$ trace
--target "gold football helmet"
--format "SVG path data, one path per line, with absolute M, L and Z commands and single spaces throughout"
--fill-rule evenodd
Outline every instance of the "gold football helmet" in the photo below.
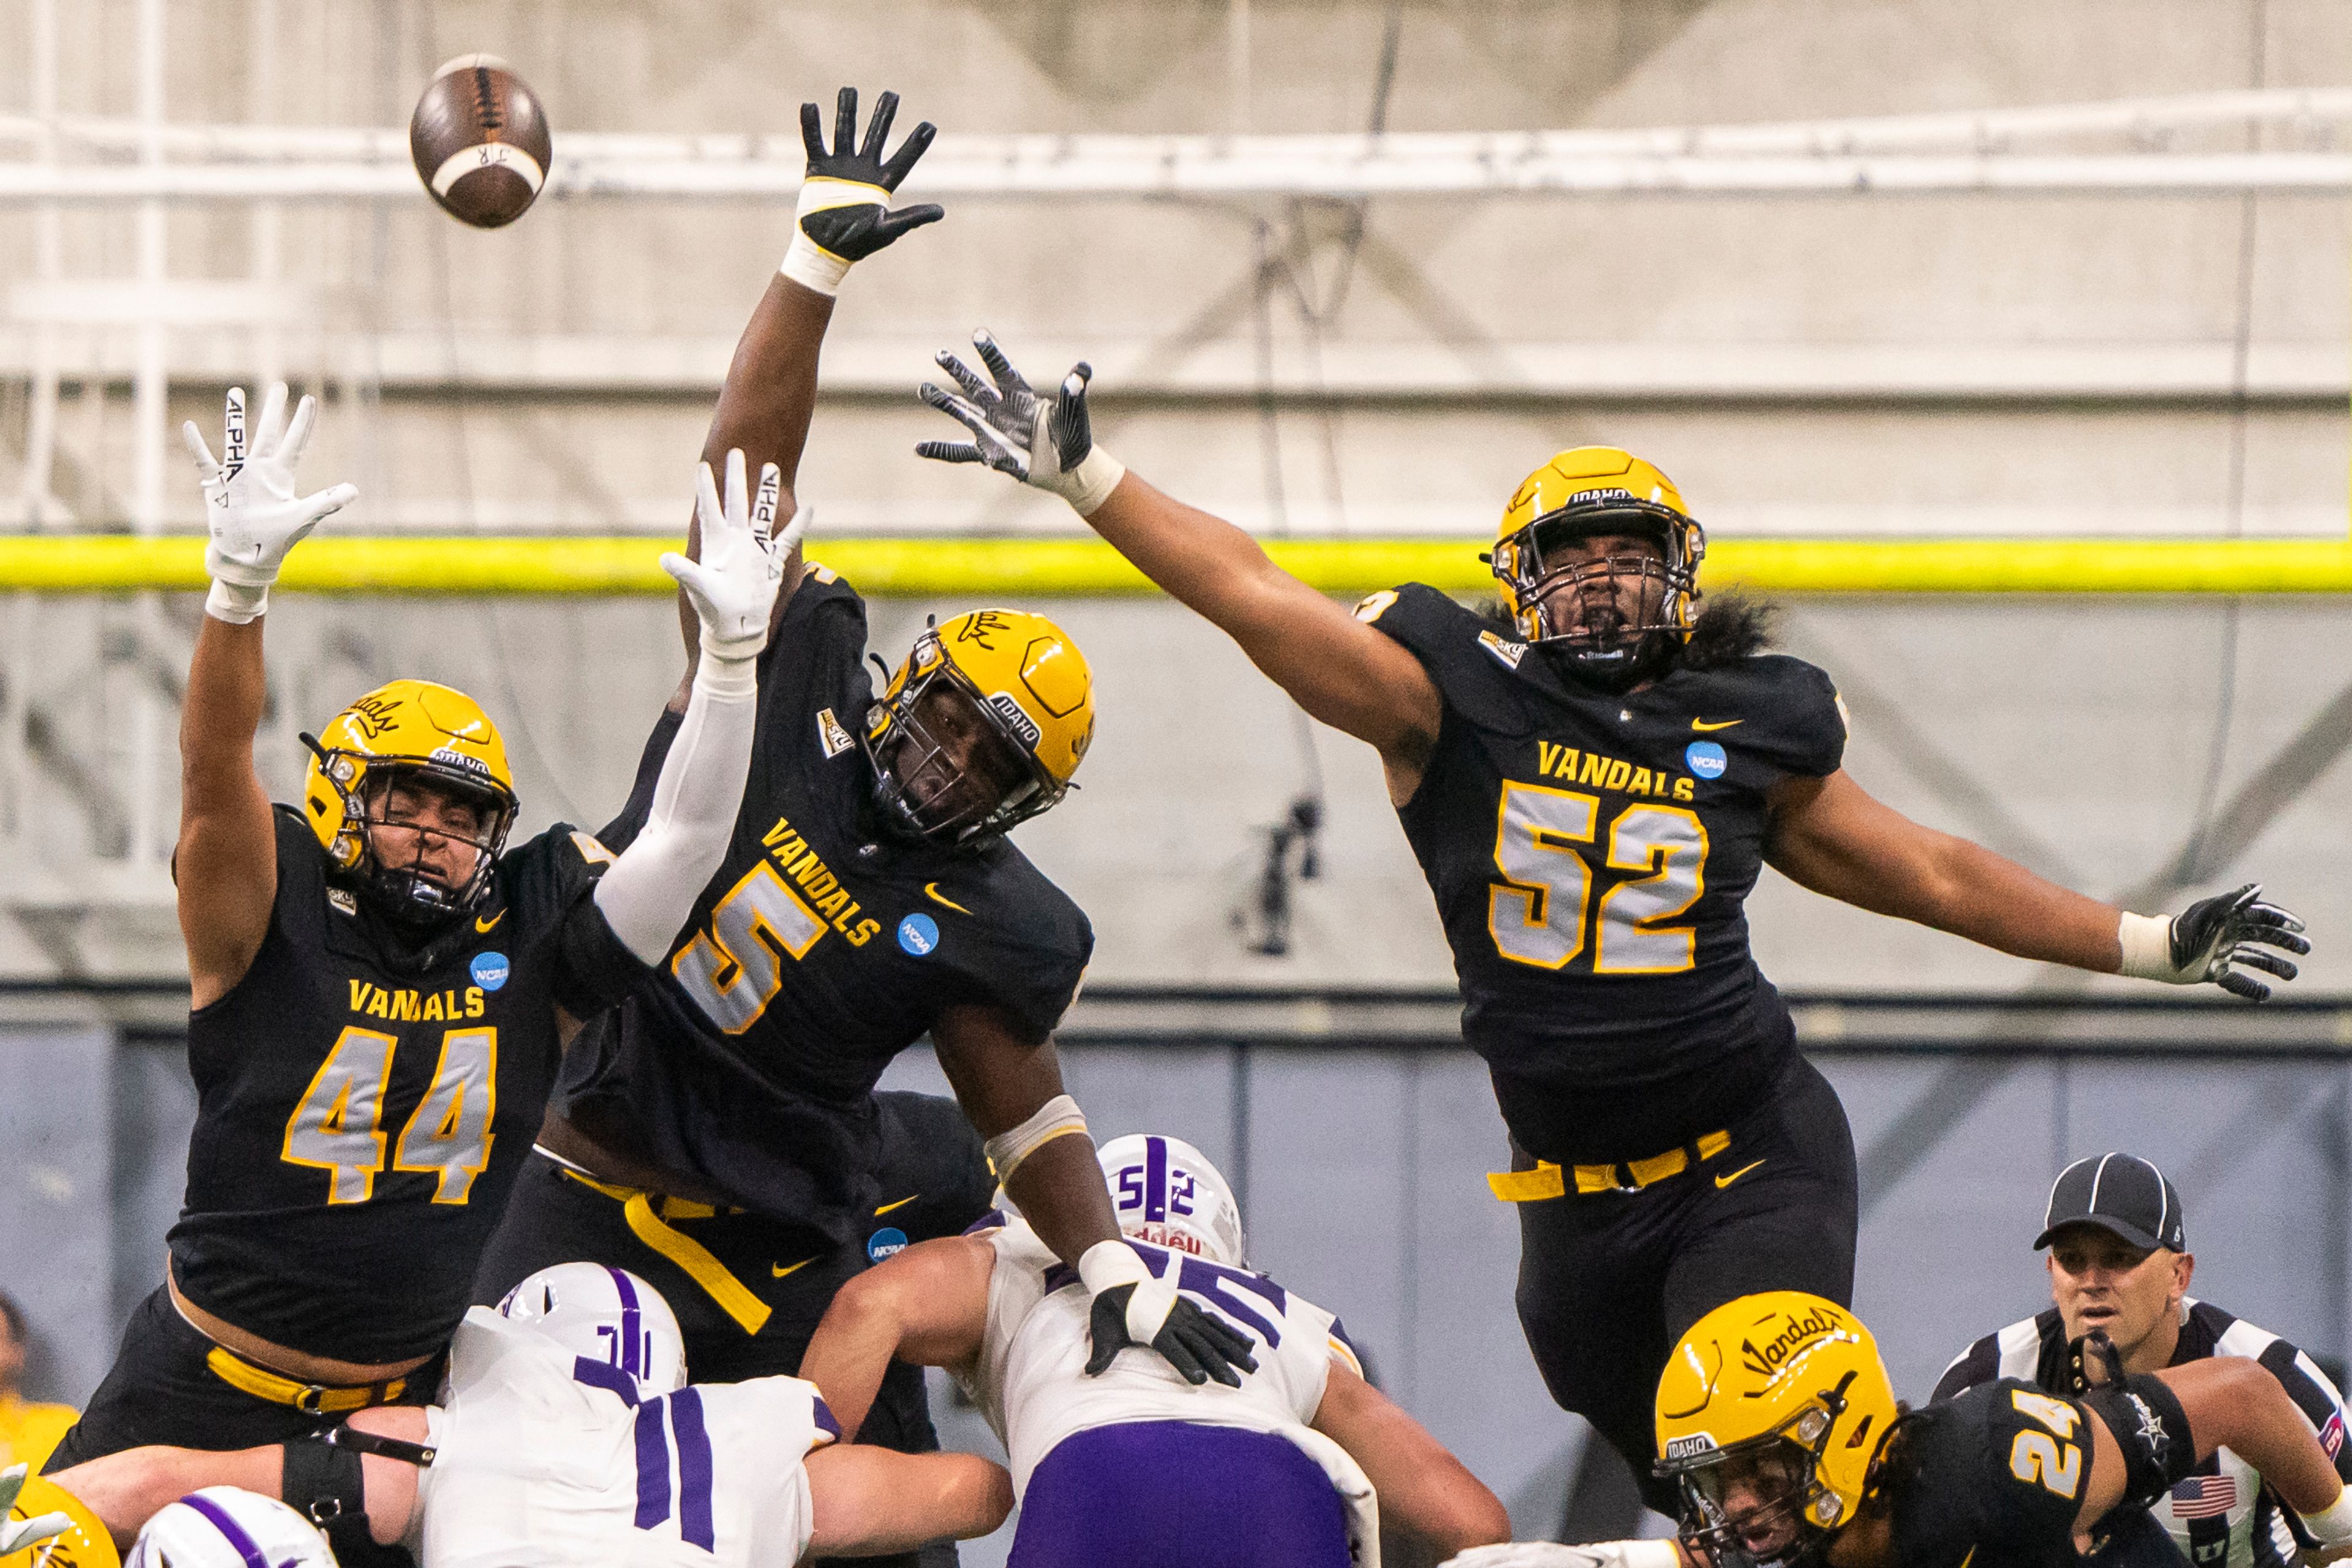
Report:
M 1004 830 L 1055 805 L 1065 795 L 1092 740 L 1095 712 L 1090 669 L 1073 640 L 1042 615 L 982 608 L 925 629 L 871 710 L 862 737 L 875 771 L 877 796 L 893 821 L 924 837 L 956 843 Z
M 435 923 L 474 908 L 488 889 L 493 866 L 515 818 L 518 802 L 502 739 L 485 710 L 465 693 L 431 682 L 404 679 L 388 683 L 357 699 L 316 735 L 301 736 L 313 753 L 305 781 L 304 808 L 313 830 L 338 868 L 360 880 L 388 913 L 411 921 Z M 369 828 L 380 825 L 390 782 L 404 775 L 477 805 L 484 826 L 467 841 L 478 851 L 472 876 L 454 889 L 425 874 L 418 865 L 384 866 L 373 847 Z
M 1899 1412 L 1873 1335 L 1849 1310 L 1822 1298 L 1790 1290 L 1740 1297 L 1702 1318 L 1677 1344 L 1659 1384 L 1655 1406 L 1659 1475 L 1677 1479 L 1681 1494 L 1681 1540 L 1697 1560 L 1723 1568 L 1809 1562 L 1862 1503 L 1872 1459 Z
M 1570 652 L 1622 661 L 1652 633 L 1687 640 L 1696 620 L 1696 574 L 1706 549 L 1704 530 L 1687 512 L 1678 489 L 1658 468 L 1618 447 L 1588 447 L 1561 450 L 1523 479 L 1506 508 L 1489 561 L 1523 640 L 1565 644 Z M 1656 618 L 1600 633 L 1555 625 L 1545 599 L 1557 589 L 1619 572 L 1659 580 L 1664 589 Z M 1565 542 L 1603 534 L 1633 534 L 1656 540 L 1661 558 L 1565 556 Z
M 73 1521 L 66 1530 L 0 1559 L 0 1568 L 120 1568 L 121 1557 L 106 1527 L 83 1501 L 45 1477 L 29 1476 L 7 1509 L 8 1521 L 18 1523 L 51 1512 L 63 1512 Z

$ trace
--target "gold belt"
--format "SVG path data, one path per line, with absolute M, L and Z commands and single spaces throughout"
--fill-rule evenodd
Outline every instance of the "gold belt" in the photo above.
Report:
M 226 1384 L 256 1397 L 312 1414 L 344 1414 L 394 1401 L 405 1391 L 408 1380 L 404 1377 L 358 1385 L 340 1386 L 306 1383 L 288 1377 L 248 1361 L 216 1344 L 206 1354 L 206 1367 Z
M 1727 1131 L 1717 1131 L 1703 1135 L 1693 1142 L 1648 1158 L 1605 1164 L 1580 1164 L 1567 1169 L 1550 1161 L 1539 1161 L 1533 1170 L 1489 1173 L 1486 1179 L 1496 1198 L 1514 1203 L 1549 1200 L 1567 1194 L 1571 1171 L 1574 1190 L 1578 1194 L 1639 1191 L 1723 1153 L 1731 1145 Z
M 604 1182 L 565 1165 L 557 1166 L 562 1175 L 622 1204 L 625 1222 L 640 1242 L 677 1266 L 749 1334 L 758 1334 L 773 1310 L 733 1275 L 708 1248 L 665 1222 L 712 1217 L 718 1211 L 711 1205 L 648 1192 L 644 1189 Z

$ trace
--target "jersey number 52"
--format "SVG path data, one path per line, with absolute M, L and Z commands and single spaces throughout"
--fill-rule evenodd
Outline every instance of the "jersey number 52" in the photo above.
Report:
M 1598 844 L 1599 796 L 1540 785 L 1506 781 L 1500 800 L 1494 863 L 1504 879 L 1489 889 L 1488 926 L 1497 950 L 1507 960 L 1558 971 L 1585 950 L 1593 873 L 1584 848 Z M 1605 867 L 1649 873 L 1612 886 L 1600 899 L 1592 971 L 1603 973 L 1672 973 L 1694 967 L 1695 927 L 1663 924 L 1688 910 L 1702 894 L 1709 838 L 1697 815 L 1682 807 L 1637 801 L 1620 813 L 1608 827 Z

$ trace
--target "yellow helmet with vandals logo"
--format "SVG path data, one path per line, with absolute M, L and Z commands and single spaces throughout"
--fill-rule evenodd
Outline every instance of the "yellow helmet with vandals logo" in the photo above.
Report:
M 1696 574 L 1706 549 L 1704 530 L 1688 513 L 1677 487 L 1655 466 L 1619 447 L 1582 447 L 1558 452 L 1522 480 L 1505 509 L 1489 561 L 1523 640 L 1532 642 L 1572 638 L 1570 628 L 1555 626 L 1544 602 L 1553 588 L 1582 573 L 1612 565 L 1582 555 L 1564 559 L 1558 551 L 1563 542 L 1604 534 L 1634 534 L 1655 539 L 1663 559 L 1646 570 L 1663 582 L 1664 592 L 1656 620 L 1623 628 L 1629 637 L 1659 632 L 1686 639 L 1696 621 Z
M 445 685 L 404 678 L 358 698 L 315 736 L 301 737 L 313 752 L 302 792 L 305 816 L 336 867 L 378 896 L 387 911 L 409 920 L 433 921 L 469 910 L 488 889 L 491 869 L 515 818 L 518 803 L 503 741 L 486 711 L 468 696 Z M 463 885 L 449 887 L 411 867 L 383 866 L 371 845 L 370 826 L 379 824 L 390 784 L 402 777 L 477 806 L 481 827 L 465 837 L 478 850 L 473 874 Z
M 0 1558 L 0 1568 L 120 1568 L 121 1557 L 106 1527 L 83 1501 L 45 1477 L 33 1476 L 26 1478 L 7 1507 L 7 1521 L 13 1525 L 50 1513 L 63 1513 L 70 1521 L 64 1530 Z
M 1864 1494 L 1871 1461 L 1899 1411 L 1874 1337 L 1851 1311 L 1823 1298 L 1789 1290 L 1740 1297 L 1703 1317 L 1679 1342 L 1660 1381 L 1654 1405 L 1660 1475 L 1676 1479 L 1681 1494 L 1681 1539 L 1699 1561 L 1725 1568 L 1800 1562 L 1816 1554 L 1830 1532 L 1852 1519 Z
M 955 842 L 1002 831 L 1052 806 L 1064 796 L 1092 741 L 1095 715 L 1091 671 L 1074 641 L 1050 619 L 1029 612 L 981 608 L 926 628 L 869 713 L 863 738 L 875 769 L 877 797 L 893 819 L 923 837 Z

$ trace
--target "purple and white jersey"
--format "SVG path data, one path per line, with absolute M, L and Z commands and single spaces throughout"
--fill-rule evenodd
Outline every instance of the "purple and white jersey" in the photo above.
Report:
M 802 1458 L 838 1433 L 814 1384 L 789 1376 L 696 1385 L 640 1401 L 632 1380 L 603 1362 L 578 1357 L 535 1331 L 478 1306 L 469 1310 L 452 1342 L 442 1404 L 427 1410 L 436 1462 L 419 1475 L 420 1527 L 410 1543 L 425 1568 L 793 1568 L 810 1542 L 814 1514 Z
M 962 1382 L 1007 1448 L 1016 1496 L 1025 1494 L 1031 1474 L 1055 1445 L 1079 1431 L 1118 1423 L 1175 1421 L 1244 1427 L 1288 1436 L 1328 1468 L 1333 1446 L 1307 1428 L 1320 1404 L 1333 1358 L 1361 1371 L 1335 1316 L 1259 1274 L 1139 1242 L 1130 1243 L 1156 1276 L 1176 1268 L 1180 1290 L 1253 1340 L 1258 1370 L 1241 1373 L 1241 1387 L 1189 1384 L 1159 1355 L 1143 1347 L 1126 1350 L 1100 1377 L 1088 1377 L 1090 1297 L 1080 1279 L 1025 1224 L 1016 1218 L 989 1237 L 995 1251 L 982 1352 Z

